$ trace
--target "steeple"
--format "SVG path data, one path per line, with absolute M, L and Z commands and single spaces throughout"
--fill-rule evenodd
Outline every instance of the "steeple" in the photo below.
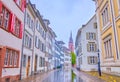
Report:
M 70 51 L 73 52 L 74 52 L 74 45 L 72 35 L 72 31 L 71 31 L 69 39 L 69 45 L 68 46 Z
M 69 41 L 69 43 L 73 43 L 72 32 L 71 30 Z

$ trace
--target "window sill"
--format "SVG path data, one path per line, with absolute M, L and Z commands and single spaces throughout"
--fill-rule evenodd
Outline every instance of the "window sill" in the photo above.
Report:
M 91 65 L 97 65 L 97 63 L 93 64 L 88 64 Z
M 4 26 L 0 26 L 0 28 L 7 32 L 9 32 L 9 30 L 4 28 L 2 27 Z
M 34 50 L 28 47 L 24 46 L 26 48 L 30 50 L 31 51 L 32 51 Z
M 18 36 L 14 33 L 13 33 L 6 29 L 1 26 L 0 27 L 0 28 L 9 33 L 10 33 L 16 37 L 20 39 L 19 36 Z
M 110 58 L 105 58 L 104 62 L 105 62 L 112 61 L 110 62 L 114 61 L 114 58 L 112 57 L 108 57 Z
M 25 28 L 26 30 L 29 29 L 33 32 L 35 31 L 31 28 L 30 27 L 26 22 L 25 24 Z M 33 28 L 34 28 L 34 27 L 33 26 Z
M 2 68 L 20 68 L 17 66 L 5 66 Z

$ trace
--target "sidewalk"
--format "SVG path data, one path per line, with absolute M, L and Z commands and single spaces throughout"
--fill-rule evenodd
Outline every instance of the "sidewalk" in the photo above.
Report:
M 15 82 L 41 82 L 46 78 L 50 75 L 48 74 L 50 74 L 56 70 L 51 70 L 51 71 L 43 73 L 41 73 L 34 75 L 30 76 L 27 78 L 17 81 Z
M 73 68 L 74 73 L 82 79 L 83 79 L 83 82 L 107 82 L 105 81 L 100 78 L 95 77 L 88 74 L 84 72 L 80 71 L 76 70 L 78 69 Z
M 98 74 L 98 72 L 86 72 L 86 73 L 98 78 L 100 78 L 106 81 L 107 82 L 120 82 L 120 76 L 117 76 L 108 74 L 102 73 L 102 74 L 101 78 Z

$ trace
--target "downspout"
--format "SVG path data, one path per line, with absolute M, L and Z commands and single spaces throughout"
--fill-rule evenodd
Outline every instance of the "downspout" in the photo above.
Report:
M 23 58 L 23 54 L 24 42 L 24 36 L 25 30 L 25 26 L 26 14 L 26 7 L 25 9 L 24 18 L 24 22 L 23 35 L 22 43 L 22 47 L 21 51 L 22 49 L 21 54 L 21 59 L 20 64 L 21 62 L 20 67 L 20 81 L 22 78 L 22 68 Z M 26 5 L 27 7 L 27 2 Z

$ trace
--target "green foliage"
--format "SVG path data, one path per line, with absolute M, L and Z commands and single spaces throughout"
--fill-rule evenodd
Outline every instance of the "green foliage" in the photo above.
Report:
M 72 82 L 74 82 L 74 80 L 76 77 L 76 76 L 72 70 L 71 74 L 72 72 Z
M 76 64 L 76 54 L 73 52 L 71 52 L 71 59 L 72 57 L 71 61 L 72 65 Z

